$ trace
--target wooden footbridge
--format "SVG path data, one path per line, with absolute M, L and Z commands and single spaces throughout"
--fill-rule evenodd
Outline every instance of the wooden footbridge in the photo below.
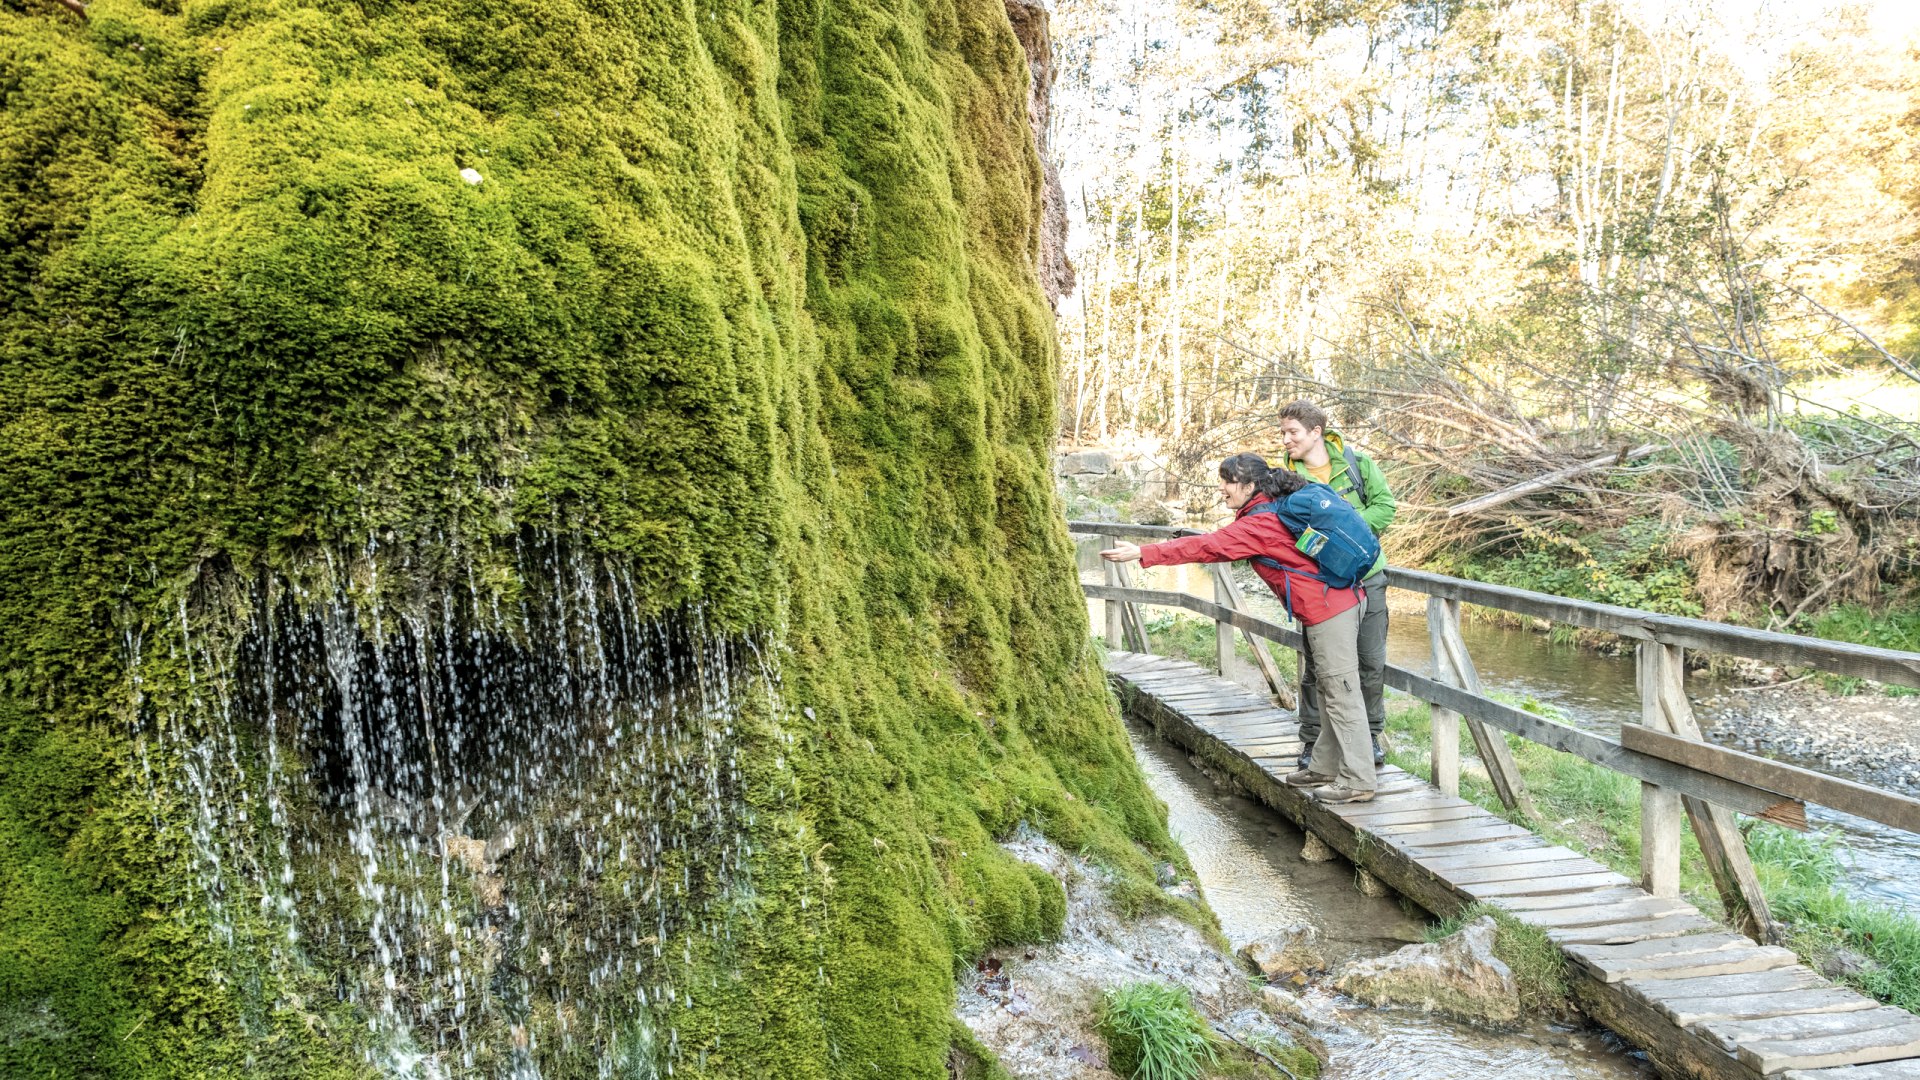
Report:
M 1829 982 L 1781 946 L 1735 821 L 1736 813 L 1803 829 L 1809 801 L 1911 831 L 1920 831 L 1920 801 L 1704 742 L 1683 690 L 1684 649 L 1717 652 L 1920 687 L 1920 656 L 1577 601 L 1413 571 L 1389 570 L 1389 587 L 1426 594 L 1433 673 L 1388 667 L 1386 682 L 1432 706 L 1432 784 L 1389 765 L 1373 802 L 1329 806 L 1279 782 L 1301 752 L 1290 693 L 1260 640 L 1299 648 L 1295 630 L 1245 613 L 1232 577 L 1213 566 L 1214 599 L 1131 587 L 1126 566 L 1109 563 L 1107 583 L 1082 585 L 1088 597 L 1105 601 L 1109 674 L 1128 713 L 1223 771 L 1371 875 L 1433 912 L 1448 915 L 1478 900 L 1497 905 L 1545 931 L 1566 952 L 1576 998 L 1588 1013 L 1645 1050 L 1664 1075 L 1722 1080 L 1920 1080 L 1920 1018 Z M 1462 602 L 1637 639 L 1642 716 L 1614 741 L 1486 698 L 1458 629 Z M 1642 782 L 1642 861 L 1636 881 L 1458 797 L 1462 721 L 1498 796 L 1515 818 L 1537 816 L 1502 732 L 1520 736 L 1637 778 Z M 1139 606 L 1177 607 L 1216 621 L 1220 675 L 1191 662 L 1150 655 Z M 1683 818 L 1698 842 L 1734 927 L 1718 923 L 1678 896 Z M 1167 527 L 1071 522 L 1073 532 L 1148 542 L 1190 533 Z M 1252 637 L 1260 671 L 1244 671 L 1234 645 L 1236 632 Z

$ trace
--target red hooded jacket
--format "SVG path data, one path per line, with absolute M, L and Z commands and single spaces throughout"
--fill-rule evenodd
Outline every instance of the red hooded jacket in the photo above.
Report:
M 1274 501 L 1268 496 L 1257 492 L 1238 512 L 1235 521 L 1214 532 L 1141 546 L 1141 566 L 1240 561 L 1263 555 L 1305 573 L 1288 573 L 1255 562 L 1254 570 L 1301 623 L 1311 626 L 1359 605 L 1361 594 L 1357 588 L 1334 589 L 1308 575 L 1318 570 L 1317 564 L 1294 547 L 1296 538 L 1273 513 L 1249 514 L 1256 506 Z

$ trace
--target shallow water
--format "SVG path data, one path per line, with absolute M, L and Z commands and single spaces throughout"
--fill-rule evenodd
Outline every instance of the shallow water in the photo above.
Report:
M 1169 826 L 1184 847 L 1225 935 L 1235 945 L 1294 924 L 1309 923 L 1319 929 L 1323 951 L 1332 965 L 1353 957 L 1379 955 L 1420 937 L 1424 921 L 1408 914 L 1396 899 L 1368 898 L 1353 887 L 1353 869 L 1345 860 L 1311 864 L 1297 858 L 1304 835 L 1287 820 L 1258 802 L 1216 785 L 1176 748 L 1141 730 L 1133 732 L 1134 752 L 1155 793 L 1169 806 Z M 1372 1008 L 1314 986 L 1304 993 L 1332 1057 L 1326 1077 L 1348 1080 L 1478 1080 L 1509 1077 L 1530 1080 L 1642 1080 L 1656 1075 L 1644 1059 L 1601 1028 L 1539 1024 L 1513 1033 L 1491 1033 L 1410 1010 Z

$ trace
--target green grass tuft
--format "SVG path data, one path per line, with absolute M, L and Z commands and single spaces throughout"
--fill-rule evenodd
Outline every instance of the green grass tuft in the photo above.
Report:
M 1482 902 L 1478 902 L 1427 928 L 1426 941 L 1433 942 L 1450 936 L 1464 926 L 1484 916 L 1493 918 L 1496 924 L 1494 953 L 1512 971 L 1518 987 L 1523 1013 L 1565 1014 L 1574 1011 L 1564 954 L 1543 930 L 1526 924 L 1504 909 Z
M 1102 1002 L 1097 1028 L 1108 1044 L 1110 1066 L 1117 1074 L 1137 1080 L 1193 1080 L 1218 1059 L 1214 1037 L 1193 1006 L 1186 989 L 1162 983 L 1142 981 L 1109 991 Z

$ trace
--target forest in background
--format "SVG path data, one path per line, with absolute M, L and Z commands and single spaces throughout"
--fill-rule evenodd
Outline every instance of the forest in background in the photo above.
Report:
M 1696 0 L 1657 5 L 1599 0 L 1254 3 L 1247 0 L 1062 0 L 1056 10 L 1057 81 L 1051 134 L 1069 205 L 1078 288 L 1060 307 L 1062 441 L 1139 448 L 1163 462 L 1174 485 L 1210 482 L 1205 463 L 1238 448 L 1279 452 L 1272 409 L 1300 395 L 1330 405 L 1338 427 L 1388 465 L 1404 509 L 1388 545 L 1398 561 L 1610 602 L 1916 647 L 1920 618 L 1860 617 L 1903 598 L 1920 572 L 1920 287 L 1920 81 L 1910 27 L 1886 9 Z

